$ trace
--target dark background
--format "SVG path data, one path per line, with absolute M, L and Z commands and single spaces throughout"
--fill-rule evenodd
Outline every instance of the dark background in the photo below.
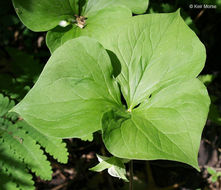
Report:
M 149 189 L 221 189 L 221 183 L 219 179 L 212 183 L 211 175 L 207 171 L 207 167 L 213 167 L 217 172 L 221 171 L 221 159 L 220 155 L 221 149 L 221 118 L 220 114 L 221 110 L 221 88 L 220 61 L 221 54 L 220 49 L 221 39 L 220 35 L 221 15 L 221 3 L 218 1 L 187 1 L 183 0 L 177 1 L 170 0 L 166 1 L 160 0 L 151 1 L 147 13 L 172 12 L 181 7 L 181 14 L 188 24 L 195 32 L 206 47 L 207 53 L 207 58 L 204 69 L 201 74 L 206 75 L 210 78 L 206 83 L 212 102 L 208 120 L 203 132 L 199 156 L 199 164 L 202 172 L 198 172 L 194 169 L 184 164 L 170 161 L 134 161 L 134 185 L 136 190 Z M 0 93 L 18 102 L 19 102 L 34 84 L 48 59 L 50 55 L 45 43 L 45 33 L 36 33 L 29 30 L 21 23 L 16 14 L 10 0 L 0 0 Z M 58 163 L 49 156 L 54 172 L 52 181 L 43 181 L 34 176 L 36 189 L 43 190 L 50 189 L 54 190 L 65 189 L 84 189 L 88 190 L 93 189 L 109 190 L 114 189 L 128 189 L 128 185 L 121 180 L 109 176 L 106 171 L 99 173 L 95 173 L 87 170 L 98 162 L 95 153 L 104 155 L 108 155 L 102 142 L 99 134 L 95 134 L 93 142 L 86 142 L 76 139 L 66 139 L 70 155 L 68 164 L 64 165 Z M 190 4 L 204 4 L 217 5 L 216 9 L 204 9 L 190 8 Z

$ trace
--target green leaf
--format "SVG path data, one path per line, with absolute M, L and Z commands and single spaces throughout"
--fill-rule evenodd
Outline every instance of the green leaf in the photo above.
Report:
M 199 80 L 195 78 L 203 68 L 205 60 L 205 48 L 193 32 L 189 29 L 180 16 L 178 12 L 170 14 L 156 14 L 133 17 L 115 31 L 111 30 L 107 33 L 108 38 L 102 41 L 104 47 L 116 54 L 121 64 L 122 69 L 120 74 L 116 77 L 127 104 L 129 114 L 120 117 L 115 111 L 105 114 L 103 121 L 103 139 L 106 147 L 113 155 L 121 158 L 150 160 L 155 159 L 164 159 L 180 161 L 189 164 L 198 169 L 197 157 L 202 130 L 205 124 L 209 108 L 210 101 L 205 87 Z
M 67 163 L 68 159 L 68 154 L 67 150 L 66 145 L 63 141 L 62 143 L 62 139 L 57 138 L 48 136 L 45 135 L 23 121 L 21 121 L 16 124 L 22 129 L 31 137 L 35 140 L 43 147 L 44 147 L 46 152 L 48 153 L 60 162 L 63 163 Z
M 90 134 L 88 135 L 80 138 L 82 139 L 80 140 L 92 142 L 93 140 L 93 134 Z
M 216 175 L 216 170 L 214 168 L 210 167 L 208 167 L 207 170 L 210 175 Z
M 144 13 L 147 8 L 149 0 L 140 0 L 136 1 L 132 0 L 119 0 L 121 1 L 115 0 L 90 0 L 86 1 L 72 0 L 30 0 L 12 0 L 15 9 L 21 21 L 30 29 L 34 31 L 47 31 L 57 26 L 62 20 L 71 21 L 71 22 L 75 21 L 75 15 L 84 16 L 88 17 L 92 16 L 101 10 L 107 8 L 111 8 L 114 6 L 124 6 L 125 8 L 129 8 L 132 12 L 137 13 Z M 96 25 L 100 24 L 98 21 Z
M 99 40 L 99 39 L 101 35 L 105 35 L 105 31 L 113 27 L 117 27 L 119 26 L 115 23 L 122 19 L 126 19 L 131 17 L 132 16 L 131 12 L 128 8 L 124 7 L 118 7 L 107 8 L 99 10 L 95 14 L 91 16 L 87 16 L 86 25 L 83 29 L 80 28 L 74 24 L 75 25 L 69 25 L 65 27 L 58 26 L 52 30 L 47 33 L 46 40 L 47 45 L 51 52 L 52 52 L 57 48 L 69 40 L 80 36 L 87 36 L 92 37 Z
M 116 177 L 117 177 L 124 180 L 124 181 L 128 182 L 128 179 L 126 177 L 126 171 L 123 160 L 119 158 L 115 157 L 106 157 L 98 155 L 97 156 L 100 163 L 95 166 L 92 168 L 89 169 L 92 171 L 100 172 L 106 169 L 108 169 L 108 172 L 111 176 Z
M 78 15 L 80 15 L 80 7 L 79 3 L 82 2 L 83 2 L 84 5 L 85 1 L 86 0 L 69 0 L 70 6 L 72 9 L 73 13 L 74 13 Z
M 103 47 L 97 42 L 89 38 L 83 37 L 68 41 L 53 53 L 36 84 L 28 94 L 14 109 L 30 124 L 38 130 L 49 135 L 64 137 L 83 137 L 89 135 L 98 130 L 102 129 L 103 140 L 108 150 L 115 156 L 120 158 L 149 160 L 160 159 L 175 160 L 189 164 L 198 169 L 197 156 L 202 130 L 205 124 L 209 108 L 210 100 L 205 86 L 196 78 L 204 66 L 205 58 L 205 48 L 193 32 L 180 17 L 179 12 L 167 14 L 157 14 L 137 16 L 125 20 L 117 27 L 108 29 L 104 35 L 100 35 L 99 40 Z M 127 105 L 127 109 L 121 104 L 119 86 Z M 104 48 L 108 50 L 107 54 Z
M 95 166 L 89 169 L 92 171 L 99 172 L 100 172 L 111 167 L 112 167 L 111 161 L 109 157 L 101 156 L 97 154 L 96 156 L 97 156 L 99 162 L 100 163 Z
M 213 79 L 214 81 L 215 76 L 211 74 L 207 74 L 205 75 L 201 75 L 197 78 L 207 86 L 211 83 L 212 83 Z
M 139 2 L 135 1 L 121 0 L 122 1 L 115 0 L 109 1 L 111 0 L 91 0 L 86 4 L 86 8 L 82 14 L 87 18 L 85 27 L 82 29 L 75 25 L 71 25 L 71 24 L 64 28 L 60 26 L 57 27 L 47 33 L 46 40 L 47 45 L 51 52 L 52 52 L 67 41 L 74 38 L 81 36 L 88 36 L 99 40 L 102 36 L 106 36 L 106 31 L 112 28 L 116 28 L 126 19 L 132 17 L 131 10 L 133 11 L 134 6 L 136 10 L 136 6 L 141 7 L 140 12 L 144 13 L 148 4 L 148 0 L 139 0 Z M 128 6 L 121 6 L 128 4 Z
M 209 100 L 205 87 L 196 79 L 192 79 L 186 82 L 177 83 L 164 88 L 152 96 L 147 102 L 143 103 L 137 108 L 130 113 L 119 113 L 112 111 L 106 113 L 103 118 L 103 140 L 107 149 L 115 156 L 122 158 L 148 160 L 161 159 L 174 160 L 189 164 L 198 169 L 197 158 L 201 134 L 207 116 Z
M 32 171 L 36 173 L 36 175 L 41 177 L 41 178 L 46 180 L 50 180 L 52 176 L 52 172 L 50 164 L 50 162 L 48 162 L 46 157 L 38 144 L 36 144 L 36 141 L 32 139 L 29 135 L 13 126 L 11 126 L 7 128 L 8 132 L 5 132 L 2 136 L 5 142 L 10 145 L 10 148 L 16 153 L 18 157 L 19 157 L 25 160 L 24 161 Z
M 211 180 L 214 184 L 218 179 L 219 178 L 215 175 L 213 175 L 211 179 Z
M 149 0 L 135 0 L 137 1 L 131 0 L 89 0 L 84 9 L 84 14 L 85 16 L 89 16 L 89 15 L 93 14 L 93 13 L 105 8 L 114 6 L 119 5 L 123 5 L 129 8 L 132 12 L 136 14 L 140 14 L 144 13 L 147 9 L 149 2 Z
M 18 186 L 17 188 L 17 184 L 11 181 L 8 181 L 8 177 L 0 172 L 0 188 L 3 190 L 20 190 Z
M 21 21 L 30 29 L 34 31 L 46 31 L 51 29 L 58 25 L 61 20 L 70 19 L 70 18 L 74 18 L 74 14 L 70 2 L 74 3 L 73 2 L 73 1 L 65 0 L 17 0 L 12 0 L 13 2 L 14 7 Z
M 4 116 L 15 104 L 14 101 L 10 101 L 8 97 L 4 97 L 1 93 L 0 96 L 0 117 Z
M 81 37 L 70 41 L 69 41 L 59 48 L 55 52 L 50 58 L 38 80 L 34 87 L 18 105 L 12 110 L 18 113 L 31 125 L 41 132 L 50 136 L 65 137 L 84 137 L 93 133 L 101 128 L 101 120 L 102 116 L 107 110 L 121 105 L 120 98 L 120 93 L 116 82 L 112 75 L 113 71 L 111 63 L 107 53 L 103 47 L 94 40 L 87 37 Z
M 1 185 L 4 183 L 8 185 L 12 182 L 14 182 L 16 186 L 23 190 L 34 190 L 34 183 L 32 179 L 32 176 L 27 169 L 25 165 L 16 155 L 11 149 L 9 144 L 3 142 L 3 141 L 0 137 L 0 151 L 1 149 L 0 158 L 0 169 L 1 167 L 0 173 L 4 173 L 3 174 L 6 178 L 4 181 L 1 176 L 0 181 L 0 187 L 1 189 Z M 12 190 L 16 189 L 17 188 L 12 188 Z
M 115 28 L 111 30 L 106 35 L 108 38 L 99 39 L 105 48 L 116 54 L 121 64 L 122 69 L 121 73 L 117 78 L 120 84 L 122 92 L 127 103 L 129 109 L 131 109 L 143 101 L 155 91 L 176 81 L 184 81 L 190 78 L 195 78 L 203 68 L 206 56 L 205 53 L 205 48 L 194 33 L 187 26 L 177 11 L 176 13 L 162 14 L 153 14 L 137 16 L 130 19 L 121 27 Z

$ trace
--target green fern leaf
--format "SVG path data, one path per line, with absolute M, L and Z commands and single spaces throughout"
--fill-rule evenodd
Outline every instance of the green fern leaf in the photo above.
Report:
M 62 139 L 47 136 L 40 132 L 23 121 L 17 123 L 19 127 L 26 131 L 27 134 L 34 139 L 43 147 L 44 147 L 46 152 L 48 153 L 60 162 L 63 163 L 67 163 L 68 159 L 68 154 L 67 150 L 66 145 L 63 141 L 62 143 Z
M 24 121 L 19 118 L 17 114 L 12 112 L 7 112 L 16 104 L 8 98 L 0 94 L 0 189 L 11 190 L 34 190 L 34 182 L 31 175 L 28 170 L 29 169 L 41 178 L 47 180 L 51 179 L 52 173 L 50 163 L 45 155 L 41 147 L 44 147 L 44 150 L 51 155 L 60 162 L 67 163 L 68 158 L 68 154 L 66 144 L 60 139 L 52 137 L 49 137 L 41 133 L 34 128 L 30 126 Z
M 3 172 L 2 174 L 0 170 L 0 184 L 1 182 L 0 186 L 1 190 L 21 190 L 17 187 L 16 183 L 12 182 L 14 181 L 9 181 L 9 180 L 8 176 L 3 174 Z
M 4 189 L 5 184 L 7 184 L 7 186 L 11 186 L 13 187 L 15 186 L 10 183 L 14 183 L 17 188 L 18 185 L 19 189 L 26 190 L 34 190 L 34 183 L 32 179 L 32 175 L 28 173 L 28 172 L 24 163 L 20 161 L 20 159 L 12 151 L 7 143 L 6 142 L 5 144 L 3 139 L 0 139 L 0 147 L 1 147 L 0 151 L 1 151 L 0 155 L 1 159 L 0 160 L 1 174 L 3 178 L 0 178 L 0 188 Z M 3 180 L 4 178 L 4 182 Z
M 14 124 L 10 121 L 6 119 L 0 117 L 0 135 L 5 132 L 6 132 L 8 127 Z
M 46 156 L 42 153 L 44 152 L 40 149 L 40 145 L 36 144 L 36 141 L 34 140 L 30 137 L 24 131 L 20 130 L 19 129 L 15 124 L 13 127 L 11 126 L 8 127 L 8 132 L 3 133 L 2 138 L 3 136 L 4 141 L 9 144 L 11 149 L 15 151 L 18 155 L 28 166 L 31 170 L 31 171 L 36 173 L 36 175 L 41 177 L 42 179 L 49 180 L 51 179 L 52 170 L 51 169 L 50 163 L 51 162 L 47 161 Z
M 14 101 L 11 101 L 7 98 L 9 97 L 4 97 L 1 93 L 0 95 L 0 117 L 4 116 L 15 104 Z

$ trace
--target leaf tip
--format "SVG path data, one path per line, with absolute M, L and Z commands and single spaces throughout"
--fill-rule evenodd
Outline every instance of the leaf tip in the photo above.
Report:
M 199 166 L 197 160 L 195 163 L 191 164 L 189 164 L 199 172 L 201 171 L 200 167 Z
M 179 16 L 180 16 L 180 11 L 181 9 L 179 7 L 175 13 Z
M 17 114 L 16 108 L 15 110 L 15 106 L 8 111 L 9 112 L 16 112 Z
M 19 108 L 19 104 L 18 104 L 13 107 L 8 111 L 9 113 L 14 112 L 18 114 L 20 114 Z

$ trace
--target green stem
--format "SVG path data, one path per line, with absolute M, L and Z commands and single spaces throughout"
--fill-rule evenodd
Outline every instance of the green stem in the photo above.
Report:
M 129 164 L 129 190 L 133 190 L 133 160 L 131 160 Z

